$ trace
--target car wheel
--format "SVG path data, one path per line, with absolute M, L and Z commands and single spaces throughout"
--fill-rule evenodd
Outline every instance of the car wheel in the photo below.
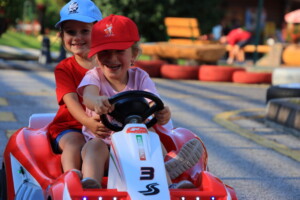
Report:
M 287 98 L 296 97 L 300 97 L 300 84 L 298 83 L 294 83 L 296 84 L 283 84 L 272 86 L 270 86 L 267 90 L 266 98 L 266 102 L 267 102 L 272 99 L 281 98 Z
M 6 186 L 6 176 L 4 163 L 2 163 L 2 168 L 0 170 L 0 200 L 6 200 L 7 198 L 7 196 L 6 191 L 7 193 Z

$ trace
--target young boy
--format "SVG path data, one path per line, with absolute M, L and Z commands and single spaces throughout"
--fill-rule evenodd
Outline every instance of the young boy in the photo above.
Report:
M 56 90 L 57 100 L 59 105 L 59 109 L 53 121 L 48 127 L 48 131 L 55 153 L 61 153 L 61 159 L 63 171 L 73 170 L 79 174 L 79 176 L 84 178 L 82 181 L 83 187 L 89 187 L 89 178 L 90 174 L 82 168 L 82 165 L 87 165 L 92 161 L 85 160 L 82 164 L 83 155 L 81 155 L 81 151 L 86 142 L 82 133 L 82 123 L 91 130 L 95 132 L 101 127 L 101 123 L 99 121 L 99 117 L 90 117 L 86 115 L 84 106 L 82 103 L 82 99 L 76 92 L 78 85 L 87 71 L 96 65 L 92 57 L 88 58 L 88 53 L 90 49 L 91 33 L 94 23 L 102 19 L 102 15 L 100 11 L 91 0 L 71 0 L 60 10 L 60 20 L 55 26 L 59 28 L 64 47 L 73 54 L 73 56 L 65 59 L 58 64 L 55 69 Z

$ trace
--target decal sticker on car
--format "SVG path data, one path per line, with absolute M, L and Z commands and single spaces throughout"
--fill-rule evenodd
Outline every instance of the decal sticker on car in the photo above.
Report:
M 145 150 L 144 147 L 142 135 L 137 135 L 136 137 L 138 146 L 139 156 L 140 160 L 146 160 Z

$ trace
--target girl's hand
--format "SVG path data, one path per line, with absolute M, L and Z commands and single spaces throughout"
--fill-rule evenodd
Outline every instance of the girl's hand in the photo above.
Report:
M 100 116 L 98 115 L 91 117 L 88 124 L 86 124 L 86 127 L 97 137 L 105 138 L 110 136 L 112 131 L 104 126 L 104 125 L 100 120 Z
M 107 96 L 97 96 L 95 100 L 93 101 L 95 102 L 94 106 L 94 110 L 97 114 L 101 115 L 103 114 L 107 114 L 113 111 L 114 107 L 110 104 Z
M 163 125 L 168 123 L 168 122 L 171 118 L 171 114 L 170 110 L 168 106 L 165 106 L 162 110 L 158 111 L 155 114 L 156 119 L 157 117 L 157 122 L 159 125 Z

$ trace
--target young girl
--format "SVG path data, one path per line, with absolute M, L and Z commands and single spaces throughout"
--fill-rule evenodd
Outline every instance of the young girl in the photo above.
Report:
M 78 87 L 78 93 L 83 96 L 84 102 L 87 108 L 87 113 L 90 117 L 108 113 L 113 110 L 113 106 L 109 103 L 108 98 L 122 91 L 135 90 L 142 90 L 151 92 L 158 95 L 154 83 L 146 72 L 138 68 L 131 68 L 140 51 L 137 43 L 139 40 L 139 35 L 137 27 L 135 23 L 127 17 L 115 15 L 110 15 L 94 25 L 92 32 L 92 43 L 91 50 L 89 54 L 90 57 L 97 55 L 98 63 L 100 67 L 94 68 L 88 72 Z M 95 149 L 90 156 L 97 160 L 93 166 L 88 166 L 90 170 L 96 172 L 94 178 L 95 185 L 99 185 L 104 173 L 105 165 L 107 164 L 109 152 L 107 146 L 111 132 L 103 132 L 96 135 L 88 127 L 84 126 L 83 132 L 89 145 L 85 145 L 82 152 L 87 155 L 86 151 L 88 147 Z M 163 110 L 156 112 L 155 115 L 160 125 L 164 125 L 170 122 L 171 115 L 169 107 L 165 106 Z M 194 187 L 194 185 L 188 181 L 183 181 L 174 188 L 183 188 Z M 175 165 L 182 165 L 177 168 L 182 168 L 181 173 L 190 167 L 183 164 L 184 162 L 171 163 Z M 188 161 L 193 165 L 199 160 L 199 156 Z M 199 144 L 195 143 L 193 147 L 197 150 Z M 99 168 L 102 171 L 99 173 Z
M 53 121 L 48 128 L 48 132 L 52 142 L 55 153 L 62 153 L 61 158 L 63 171 L 73 170 L 77 172 L 81 178 L 82 175 L 80 171 L 82 167 L 81 163 L 83 159 L 81 153 L 82 148 L 85 144 L 85 140 L 82 134 L 82 123 L 93 132 L 97 132 L 101 125 L 98 117 L 89 117 L 86 115 L 85 108 L 82 103 L 82 98 L 78 96 L 76 91 L 79 84 L 86 72 L 94 66 L 93 58 L 88 58 L 88 53 L 90 49 L 91 31 L 94 23 L 102 19 L 102 15 L 100 11 L 91 0 L 72 0 L 60 10 L 60 20 L 55 26 L 60 29 L 60 35 L 63 41 L 64 47 L 74 55 L 62 61 L 55 67 L 56 90 L 57 100 L 59 105 L 59 109 Z M 88 187 L 88 179 L 82 179 L 83 187 Z M 89 173 L 83 171 L 83 177 L 89 177 Z

